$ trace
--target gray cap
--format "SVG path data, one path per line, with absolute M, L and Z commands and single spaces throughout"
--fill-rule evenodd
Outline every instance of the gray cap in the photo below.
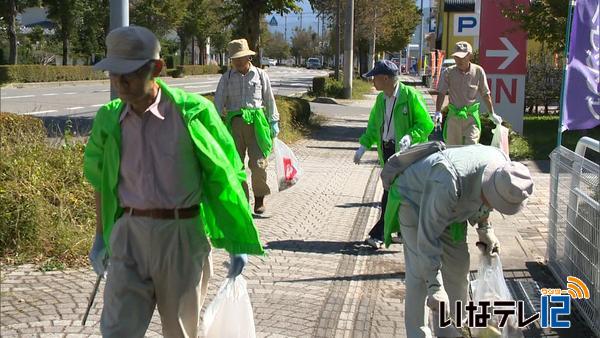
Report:
M 126 26 L 117 28 L 111 31 L 106 37 L 107 57 L 94 65 L 94 69 L 99 70 L 104 70 L 118 74 L 127 74 L 135 71 L 151 60 L 156 60 L 160 59 L 160 44 L 155 34 L 145 27 L 137 26 Z
M 487 165 L 484 171 L 482 182 L 482 192 L 492 208 L 504 214 L 510 215 L 517 214 L 526 204 L 526 200 L 533 194 L 533 182 L 529 170 L 522 163 L 509 161 L 501 163 L 494 162 Z

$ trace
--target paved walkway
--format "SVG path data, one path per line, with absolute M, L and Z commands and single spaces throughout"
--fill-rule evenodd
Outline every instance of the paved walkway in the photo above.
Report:
M 394 244 L 387 250 L 374 251 L 363 245 L 362 240 L 378 216 L 381 189 L 375 151 L 366 152 L 361 165 L 352 164 L 352 160 L 358 137 L 364 129 L 374 97 L 364 101 L 347 102 L 343 105 L 312 104 L 313 111 L 323 119 L 323 127 L 310 138 L 292 146 L 304 168 L 304 176 L 296 187 L 280 193 L 274 193 L 266 200 L 268 213 L 255 221 L 267 250 L 266 257 L 252 257 L 243 274 L 247 279 L 259 337 L 403 337 L 404 266 L 401 245 Z M 1 286 L 0 337 L 33 336 L 54 337 L 99 336 L 98 322 L 102 304 L 101 290 L 85 327 L 81 326 L 81 321 L 95 277 L 91 269 L 45 272 L 39 272 L 32 266 L 2 267 Z M 532 169 L 536 190 L 526 210 L 520 215 L 504 219 L 494 214 L 493 221 L 502 244 L 503 259 L 507 275 L 511 280 L 532 283 L 532 273 L 538 282 L 557 286 L 539 265 L 544 260 L 549 175 L 539 168 L 540 163 L 525 163 Z M 211 300 L 225 277 L 227 254 L 220 249 L 213 252 L 214 271 L 207 302 Z M 575 332 L 584 338 L 592 335 L 587 331 L 544 332 L 532 328 L 527 336 L 571 336 Z M 160 322 L 156 313 L 147 336 L 160 336 Z M 275 179 L 272 172 L 268 180 L 275 191 Z M 476 259 L 472 259 L 472 268 L 477 269 Z M 470 233 L 471 242 L 477 237 Z

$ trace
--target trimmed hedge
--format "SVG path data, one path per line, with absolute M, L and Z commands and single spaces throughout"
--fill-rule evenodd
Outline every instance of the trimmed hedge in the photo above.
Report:
M 18 83 L 29 82 L 42 82 L 65 81 L 95 80 L 108 79 L 107 75 L 103 72 L 93 70 L 92 66 L 63 66 L 41 65 L 2 65 L 0 68 L 0 84 L 14 82 Z
M 184 75 L 195 75 L 214 74 L 218 74 L 221 68 L 221 67 L 217 65 L 212 64 L 210 65 L 180 65 L 175 68 L 180 71 L 179 72 Z

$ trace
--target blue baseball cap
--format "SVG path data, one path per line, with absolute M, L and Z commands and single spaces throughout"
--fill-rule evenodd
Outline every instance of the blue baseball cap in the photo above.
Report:
M 376 62 L 374 68 L 365 74 L 363 74 L 363 77 L 372 77 L 376 75 L 383 75 L 394 76 L 398 74 L 398 67 L 394 63 L 389 60 L 382 60 Z

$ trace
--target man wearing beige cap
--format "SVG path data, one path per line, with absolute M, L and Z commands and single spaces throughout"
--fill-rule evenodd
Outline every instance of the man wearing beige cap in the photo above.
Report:
M 435 152 L 415 162 L 399 173 L 396 156 L 403 156 L 402 153 L 394 155 L 387 163 L 382 172 L 383 186 L 390 186 L 390 194 L 399 194 L 401 202 L 396 207 L 399 222 L 386 224 L 385 233 L 386 246 L 391 242 L 391 235 L 400 229 L 404 242 L 404 254 L 406 269 L 405 325 L 408 337 L 432 337 L 427 321 L 427 307 L 439 313 L 440 302 L 444 302 L 445 318 L 454 318 L 455 301 L 461 300 L 464 307 L 467 300 L 469 264 L 470 257 L 466 239 L 466 220 L 472 225 L 477 224 L 478 246 L 487 257 L 496 256 L 499 252 L 499 242 L 495 235 L 488 218 L 492 209 L 507 215 L 514 215 L 522 209 L 533 192 L 533 183 L 528 170 L 523 164 L 511 161 L 502 151 L 494 147 L 477 144 L 463 147 L 457 147 Z M 440 337 L 457 337 L 461 336 L 455 327 L 437 328 L 439 316 L 434 316 L 434 335 Z
M 119 98 L 108 103 L 98 110 L 84 154 L 84 174 L 95 190 L 97 223 L 96 235 L 89 257 L 96 274 L 107 277 L 100 327 L 103 337 L 143 337 L 156 307 L 160 313 L 164 337 L 197 337 L 201 309 L 211 272 L 210 245 L 228 250 L 231 259 L 229 276 L 233 278 L 240 274 L 247 260 L 246 253 L 259 255 L 263 253 L 241 184 L 246 178 L 232 139 L 211 102 L 200 96 L 169 87 L 157 77 L 164 65 L 159 55 L 160 45 L 155 35 L 145 27 L 131 26 L 114 29 L 106 37 L 107 57 L 95 65 L 96 69 L 108 71 Z
M 439 115 L 447 93 L 449 94 L 449 110 L 443 130 L 444 141 L 450 145 L 478 144 L 481 132 L 481 127 L 479 110 L 480 104 L 477 100 L 478 93 L 486 105 L 491 118 L 496 125 L 501 124 L 502 120 L 500 116 L 495 114 L 485 73 L 481 66 L 471 63 L 473 50 L 470 44 L 464 41 L 456 42 L 453 55 L 456 65 L 450 67 L 444 71 L 438 85 L 438 94 L 436 102 L 436 116 Z
M 279 134 L 279 115 L 268 75 L 262 70 L 251 64 L 251 57 L 257 53 L 249 49 L 246 39 L 232 40 L 228 45 L 229 56 L 232 60 L 233 68 L 224 73 L 220 80 L 216 90 L 214 102 L 217 110 L 225 121 L 233 136 L 238 153 L 244 163 L 246 152 L 248 152 L 249 161 L 248 165 L 251 171 L 254 200 L 254 212 L 262 215 L 265 211 L 264 197 L 271 193 L 267 181 L 266 167 L 268 163 L 267 159 L 272 150 L 273 144 L 272 140 Z M 247 183 L 244 181 L 244 191 L 249 199 L 249 193 Z

